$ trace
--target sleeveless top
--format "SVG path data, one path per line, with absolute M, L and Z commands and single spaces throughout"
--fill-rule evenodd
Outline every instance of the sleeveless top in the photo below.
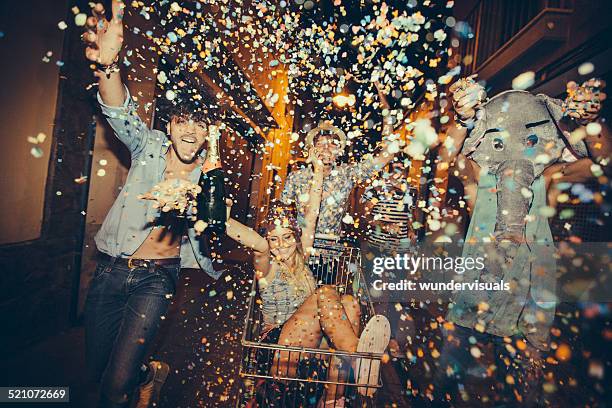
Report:
M 274 278 L 268 283 L 266 287 L 260 290 L 260 294 L 262 301 L 262 311 L 265 325 L 271 325 L 278 326 L 284 324 L 304 302 L 311 294 L 308 289 L 298 290 L 293 284 L 283 277 L 286 267 L 277 264 L 278 268 L 275 272 Z M 309 271 L 308 266 L 303 266 Z

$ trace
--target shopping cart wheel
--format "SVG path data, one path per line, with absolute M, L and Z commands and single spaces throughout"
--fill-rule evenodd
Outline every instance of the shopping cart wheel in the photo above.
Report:
M 390 324 L 387 318 L 382 315 L 375 315 L 369 320 L 360 337 L 356 352 L 375 353 L 379 354 L 384 352 L 390 340 Z M 358 358 L 356 364 L 357 380 L 357 384 L 365 384 L 369 386 L 365 387 L 358 387 L 358 391 L 361 395 L 371 397 L 374 395 L 378 383 L 380 368 L 380 360 L 364 358 Z

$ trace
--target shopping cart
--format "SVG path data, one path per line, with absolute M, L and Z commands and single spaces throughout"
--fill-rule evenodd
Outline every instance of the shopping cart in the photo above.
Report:
M 244 383 L 241 396 L 237 402 L 237 407 L 317 407 L 319 401 L 337 400 L 344 396 L 345 407 L 374 407 L 373 398 L 375 391 L 383 385 L 380 378 L 367 384 L 357 384 L 354 367 L 363 367 L 367 370 L 374 370 L 381 365 L 382 353 L 353 353 L 330 349 L 325 336 L 318 348 L 313 349 L 269 344 L 261 341 L 263 325 L 262 309 L 256 283 L 254 279 L 242 340 L 243 352 L 240 373 Z M 339 293 L 351 295 L 358 300 L 361 311 L 360 329 L 362 329 L 374 312 L 365 281 L 362 274 L 360 250 L 346 242 L 331 240 L 316 240 L 314 245 L 316 252 L 309 260 L 309 265 L 319 285 L 334 283 Z M 274 355 L 283 351 L 297 361 L 297 369 L 292 376 L 288 371 L 272 376 L 272 371 L 278 373 L 279 366 L 274 364 Z M 330 369 L 332 362 L 338 366 L 339 361 L 338 375 L 329 378 Z

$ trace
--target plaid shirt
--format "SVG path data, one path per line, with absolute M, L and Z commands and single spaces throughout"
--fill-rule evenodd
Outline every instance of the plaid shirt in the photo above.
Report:
M 342 219 L 346 210 L 349 196 L 355 185 L 374 175 L 377 170 L 373 155 L 368 154 L 361 161 L 348 164 L 336 165 L 328 176 L 324 178 L 321 205 L 315 234 L 327 234 L 340 235 Z M 298 213 L 298 222 L 302 228 L 304 225 L 304 214 L 307 201 L 299 200 L 301 196 L 309 193 L 313 176 L 313 170 L 311 166 L 307 166 L 289 174 L 287 178 L 280 200 L 286 204 L 295 203 Z

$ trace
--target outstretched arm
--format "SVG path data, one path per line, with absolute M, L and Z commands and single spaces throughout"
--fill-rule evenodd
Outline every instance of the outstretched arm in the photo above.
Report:
M 457 123 L 452 122 L 448 127 L 446 137 L 438 150 L 438 160 L 439 166 L 443 169 L 447 169 L 452 166 L 459 155 L 466 137 L 467 135 L 467 128 Z
M 95 71 L 95 76 L 99 78 L 99 88 L 100 96 L 104 104 L 113 107 L 119 107 L 123 105 L 126 98 L 125 88 L 122 83 L 117 63 L 123 40 L 123 20 L 125 4 L 122 0 L 112 0 L 112 18 L 109 22 L 105 17 L 105 13 L 103 5 L 99 3 L 95 4 L 92 10 L 93 14 L 87 21 L 87 32 L 82 35 L 87 45 L 85 52 L 87 59 L 98 65 L 99 69 Z
M 98 99 L 102 112 L 106 117 L 115 134 L 129 149 L 133 158 L 137 157 L 143 152 L 151 132 L 136 112 L 136 106 L 132 100 L 126 87 L 122 82 L 119 70 L 118 60 L 123 41 L 123 18 L 125 6 L 123 0 L 112 0 L 112 17 L 110 21 L 106 20 L 103 6 L 98 3 L 92 9 L 93 15 L 87 19 L 87 32 L 83 33 L 83 38 L 87 45 L 85 51 L 87 59 L 96 64 L 97 69 L 93 74 L 98 78 L 99 86 Z
M 575 82 L 571 81 L 567 84 L 567 91 L 568 95 L 563 104 L 564 110 L 568 117 L 572 119 L 574 123 L 571 121 L 561 121 L 560 125 L 567 125 L 561 130 L 573 131 L 579 126 L 585 126 L 586 134 L 584 141 L 587 147 L 590 158 L 597 164 L 601 166 L 605 174 L 610 176 L 610 162 L 612 159 L 612 141 L 609 127 L 606 121 L 599 120 L 603 107 L 603 102 L 608 97 L 604 91 L 606 85 L 604 80 L 593 78 L 578 86 Z
M 305 256 L 308 257 L 311 253 L 314 241 L 314 237 L 319 214 L 323 188 L 323 179 L 324 179 L 322 162 L 319 157 L 316 148 L 312 147 L 308 156 L 314 158 L 312 160 L 314 172 L 309 193 L 309 199 L 305 211 L 304 219 L 305 225 L 302 232 L 302 246 Z
M 471 213 L 474 206 L 480 169 L 478 165 L 461 153 L 462 148 L 468 133 L 467 123 L 475 121 L 476 111 L 486 96 L 484 88 L 474 80 L 476 75 L 461 79 L 449 87 L 450 100 L 456 115 L 447 126 L 447 137 L 438 149 L 438 167 L 442 170 L 451 170 L 461 181 L 464 186 L 465 194 L 468 209 Z
M 381 151 L 374 156 L 373 159 L 374 168 L 380 170 L 388 164 L 399 150 L 399 145 L 393 140 L 391 140 L 394 131 L 393 120 L 389 115 L 383 117 Z M 378 82 L 374 82 L 378 92 L 380 105 L 383 111 L 389 111 L 390 107 L 387 98 L 382 89 L 382 85 Z
M 596 79 L 591 79 L 579 86 L 574 81 L 567 84 L 568 96 L 564 102 L 564 108 L 570 120 L 562 120 L 559 125 L 563 131 L 572 132 L 580 126 L 587 126 L 591 123 L 597 123 L 599 127 L 595 126 L 595 130 L 587 131 L 584 140 L 590 157 L 584 157 L 576 161 L 556 163 L 546 168 L 543 174 L 546 182 L 548 202 L 550 206 L 556 206 L 558 197 L 562 191 L 556 187 L 561 183 L 581 183 L 605 173 L 609 177 L 612 173 L 612 136 L 608 124 L 604 121 L 598 121 L 602 108 L 602 102 L 608 97 L 603 90 L 606 82 Z
M 227 210 L 226 232 L 229 237 L 242 245 L 251 249 L 254 251 L 254 259 L 253 261 L 258 277 L 263 277 L 268 273 L 270 265 L 270 253 L 267 240 L 261 236 L 251 228 L 244 225 L 238 221 L 230 217 L 232 203 L 232 200 L 226 200 Z
M 398 135 L 393 135 L 394 130 L 391 117 L 388 115 L 383 118 L 382 139 L 378 153 L 365 155 L 363 159 L 358 162 L 352 164 L 351 176 L 356 183 L 360 183 L 369 177 L 373 176 L 390 162 L 394 157 L 396 153 L 400 151 L 399 139 Z M 382 90 L 382 86 L 377 82 L 375 82 L 379 97 L 379 104 L 383 112 L 389 109 L 389 105 L 386 97 Z
M 450 166 L 455 160 L 458 157 L 468 132 L 467 123 L 475 121 L 476 115 L 476 110 L 487 96 L 483 86 L 475 82 L 476 74 L 465 78 L 460 79 L 449 87 L 449 94 L 456 117 L 448 123 L 447 137 L 440 147 L 438 154 L 440 162 Z

